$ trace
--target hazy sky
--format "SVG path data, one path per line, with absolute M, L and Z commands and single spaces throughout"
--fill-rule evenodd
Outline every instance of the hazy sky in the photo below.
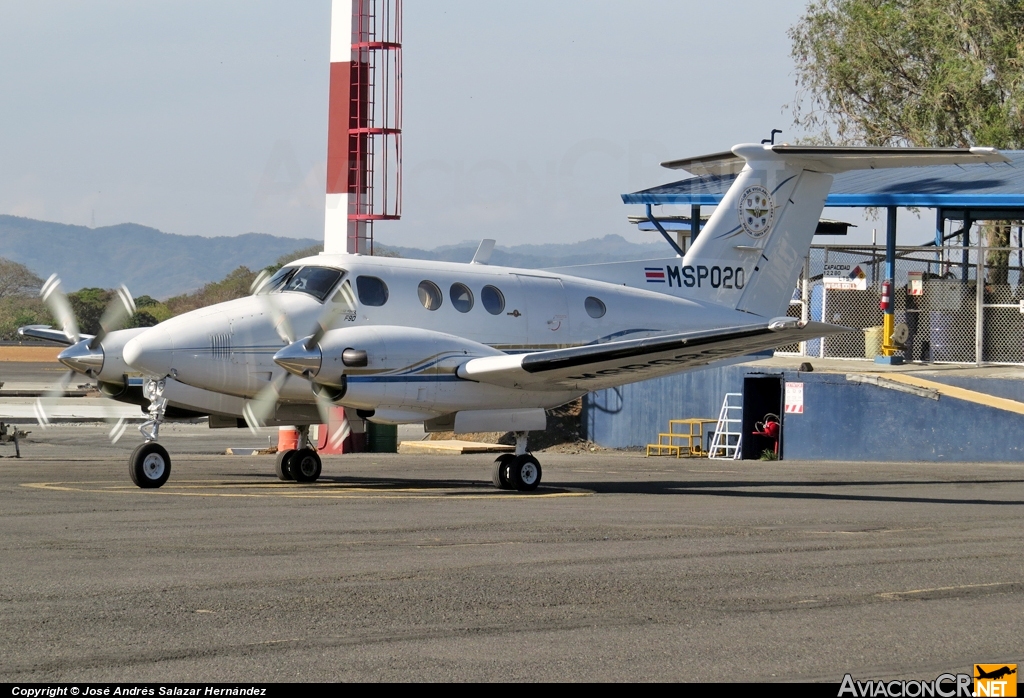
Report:
M 774 3 L 581 0 L 490 2 L 407 0 L 404 4 L 404 219 L 376 227 L 377 242 L 426 247 L 493 236 L 502 246 L 526 242 L 573 241 L 616 233 L 638 241 L 655 239 L 625 222 L 639 208 L 623 206 L 619 194 L 682 178 L 683 174 L 659 168 L 660 161 L 725 149 L 738 142 L 760 141 L 775 126 L 794 139 L 788 108 L 796 93 L 786 30 L 800 18 L 805 0 L 781 0 Z M 0 212 L 68 223 L 100 226 L 129 221 L 187 235 L 234 235 L 250 231 L 297 237 L 323 238 L 330 0 L 273 1 L 0 0 Z M 860 220 L 856 211 L 829 212 L 845 220 Z

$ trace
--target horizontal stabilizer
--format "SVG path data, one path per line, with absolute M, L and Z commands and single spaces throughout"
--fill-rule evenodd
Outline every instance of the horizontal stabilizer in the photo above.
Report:
M 779 145 L 771 146 L 746 145 L 734 147 L 733 152 L 749 161 L 780 160 L 792 166 L 799 166 L 806 170 L 829 173 L 835 173 L 852 170 L 944 165 L 960 165 L 1010 162 L 1008 158 L 993 148 L 978 147 L 966 148 L 906 148 L 884 147 L 835 147 Z
M 848 332 L 850 328 L 816 322 L 800 323 L 792 318 L 782 317 L 763 323 L 696 332 L 681 333 L 525 354 L 483 357 L 470 360 L 457 370 L 460 378 L 512 388 L 535 390 L 596 390 L 700 368 L 715 362 L 749 355 L 756 352 L 823 336 Z
M 736 174 L 741 171 L 747 161 L 730 151 L 669 161 L 661 163 L 662 167 L 686 171 L 696 176 L 722 176 Z
M 58 330 L 46 325 L 32 325 L 18 328 L 18 336 L 50 341 L 69 346 L 76 343 L 73 339 L 68 336 L 63 330 Z M 82 334 L 78 340 L 91 340 L 94 336 Z
M 662 167 L 687 171 L 696 176 L 721 176 L 738 174 L 749 160 L 782 160 L 811 171 L 834 173 L 851 170 L 937 165 L 953 165 L 1009 162 L 1008 158 L 992 148 L 910 148 L 768 145 L 747 144 L 738 146 L 728 151 L 663 162 Z

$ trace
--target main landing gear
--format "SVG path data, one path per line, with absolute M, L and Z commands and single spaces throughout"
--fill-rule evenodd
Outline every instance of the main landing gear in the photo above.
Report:
M 299 432 L 297 448 L 281 451 L 277 453 L 275 470 L 279 479 L 283 481 L 294 481 L 306 483 L 315 482 L 320 476 L 322 469 L 322 462 L 317 452 L 308 446 L 309 425 L 296 427 Z
M 516 448 L 515 453 L 504 453 L 495 460 L 492 481 L 497 488 L 506 490 L 533 491 L 539 486 L 542 475 L 541 465 L 533 455 L 527 452 L 527 432 L 515 432 Z

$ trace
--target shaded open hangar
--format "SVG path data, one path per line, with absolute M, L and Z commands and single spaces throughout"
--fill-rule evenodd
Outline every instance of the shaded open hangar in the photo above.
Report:
M 845 460 L 943 460 L 1010 461 L 1024 455 L 1024 436 L 1017 437 L 1024 419 L 1024 164 L 1024 151 L 1003 151 L 1011 162 L 991 165 L 939 166 L 837 173 L 825 208 L 875 208 L 884 214 L 885 237 L 874 244 L 814 244 L 809 252 L 788 315 L 856 327 L 855 332 L 778 349 L 769 361 L 705 370 L 598 392 L 588 396 L 584 412 L 588 437 L 608 447 L 641 447 L 656 440 L 671 419 L 718 418 L 726 393 L 743 393 L 745 379 L 756 375 L 771 379 L 760 384 L 779 385 L 778 416 L 782 424 L 782 454 L 787 458 Z M 670 169 L 684 169 L 696 176 L 622 196 L 624 204 L 645 206 L 644 214 L 632 217 L 641 229 L 658 230 L 679 253 L 686 250 L 706 219 L 705 208 L 718 205 L 743 164 L 726 153 L 663 164 Z M 916 208 L 923 217 L 934 211 L 934 239 L 923 245 L 899 245 L 897 209 Z M 654 206 L 690 206 L 690 215 L 657 217 Z M 824 221 L 817 234 L 843 235 L 844 225 Z M 886 279 L 890 281 L 888 311 L 878 307 Z M 799 387 L 800 405 L 787 404 L 788 386 Z M 813 373 L 799 370 L 804 363 L 813 365 Z

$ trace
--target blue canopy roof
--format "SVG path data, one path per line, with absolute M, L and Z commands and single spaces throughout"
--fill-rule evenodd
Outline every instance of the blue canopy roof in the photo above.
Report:
M 1000 151 L 1012 161 L 1005 163 L 956 166 L 952 165 L 852 171 L 837 174 L 826 202 L 826 207 L 914 207 L 964 209 L 987 208 L 1024 208 L 1024 151 Z M 621 196 L 625 204 L 669 204 L 718 205 L 737 175 L 708 175 L 688 179 Z

